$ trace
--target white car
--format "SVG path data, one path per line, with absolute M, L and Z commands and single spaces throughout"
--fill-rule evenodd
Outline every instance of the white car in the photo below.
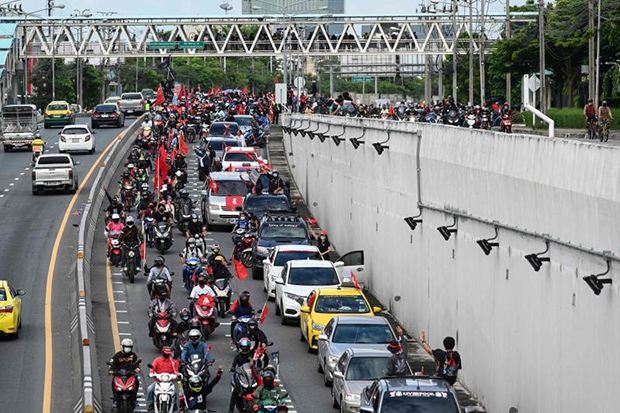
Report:
M 276 288 L 276 315 L 282 315 L 281 322 L 285 325 L 289 320 L 299 318 L 301 307 L 304 301 L 311 292 L 318 288 L 325 288 L 341 285 L 341 279 L 336 268 L 335 264 L 330 261 L 312 260 L 292 260 L 286 263 L 281 273 L 280 277 L 275 280 Z
M 62 153 L 70 151 L 85 151 L 91 154 L 95 152 L 96 145 L 95 140 L 94 133 L 88 125 L 81 124 L 83 125 L 70 125 L 65 127 L 59 134 L 60 136 L 58 144 L 58 151 Z
M 272 250 L 267 259 L 263 260 L 264 288 L 267 292 L 270 299 L 274 299 L 276 287 L 275 281 L 280 275 L 286 263 L 292 260 L 323 260 L 317 247 L 309 245 L 279 245 Z
M 255 148 L 251 147 L 232 147 L 225 149 L 222 159 L 222 171 L 230 171 L 234 172 L 241 171 L 247 171 L 253 169 L 259 169 L 261 166 L 261 162 L 265 163 L 258 155 Z

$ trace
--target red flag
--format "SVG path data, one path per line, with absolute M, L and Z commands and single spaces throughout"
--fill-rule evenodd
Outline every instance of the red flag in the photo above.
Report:
M 220 94 L 221 90 L 219 87 L 216 87 L 215 90 L 215 94 Z
M 184 84 L 181 88 L 180 92 L 179 93 L 179 99 L 184 98 L 186 98 L 187 94 L 186 90 L 184 86 Z
M 260 323 L 263 324 L 264 324 L 265 321 L 269 312 L 269 309 L 267 305 L 267 303 L 266 301 L 261 312 Z
M 394 105 L 390 104 L 388 112 L 389 112 L 389 115 L 393 116 L 395 115 L 395 111 L 393 106 Z
M 351 278 L 355 286 L 355 288 L 361 291 L 362 289 L 358 281 L 356 276 L 352 270 L 350 272 Z
M 176 158 L 177 150 L 178 149 L 174 148 L 171 154 L 171 159 L 175 159 Z
M 241 196 L 226 196 L 225 203 L 225 209 L 230 210 L 236 210 L 237 207 L 241 207 L 243 204 L 243 197 Z
M 233 259 L 235 274 L 239 280 L 244 280 L 249 276 L 245 267 L 242 263 L 238 261 Z
M 213 95 L 214 93 L 214 87 L 212 87 L 209 93 L 209 95 Z
M 144 261 L 145 257 L 145 243 L 142 243 L 141 246 L 141 257 Z
M 313 226 L 317 226 L 318 222 L 316 221 L 318 220 L 312 219 L 306 214 L 305 216 L 308 223 Z
M 183 155 L 187 155 L 188 153 L 188 148 L 184 141 L 182 133 L 180 136 L 179 134 L 179 149 L 182 154 L 183 152 Z
M 247 88 L 245 85 L 242 89 L 242 93 L 245 94 L 247 94 Z
M 219 186 L 216 181 L 212 179 L 209 184 L 209 188 L 213 193 L 217 193 L 219 190 Z
M 279 83 L 279 79 L 278 81 L 279 77 L 280 76 L 276 76 L 275 81 L 275 83 Z
M 161 85 L 160 85 L 157 92 L 156 99 L 154 103 L 154 106 L 161 106 L 165 101 L 164 94 Z

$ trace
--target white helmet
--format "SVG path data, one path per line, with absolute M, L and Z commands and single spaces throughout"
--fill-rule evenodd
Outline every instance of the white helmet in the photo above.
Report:
M 121 220 L 120 219 L 120 215 L 115 213 L 115 214 L 112 215 L 112 220 L 117 221 Z
M 132 352 L 133 350 L 133 342 L 131 339 L 127 338 L 127 339 L 122 340 L 121 345 L 123 353 L 128 354 Z

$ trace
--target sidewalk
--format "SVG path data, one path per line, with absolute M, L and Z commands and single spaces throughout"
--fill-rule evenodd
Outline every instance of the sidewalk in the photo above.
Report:
M 291 195 L 291 200 L 295 205 L 300 216 L 304 218 L 316 233 L 321 230 L 319 223 L 314 222 L 313 218 L 301 194 L 298 189 L 291 173 L 287 162 L 281 129 L 279 125 L 272 125 L 268 148 L 268 158 L 272 168 L 278 170 L 282 179 L 291 183 L 290 193 Z M 429 375 L 435 372 L 436 366 L 434 361 L 419 344 L 417 340 L 417 335 L 411 332 L 406 331 L 403 327 L 408 338 L 409 345 L 408 358 L 409 364 L 415 372 L 419 372 L 423 371 Z M 453 387 L 457 393 L 462 407 L 473 406 L 477 407 L 477 412 L 483 412 L 487 411 L 483 407 L 473 396 L 469 391 L 457 382 Z M 372 306 L 378 306 L 384 309 L 386 308 L 374 295 L 371 290 L 363 289 Z M 395 317 L 386 310 L 381 313 L 394 327 L 401 324 Z M 440 343 L 432 343 L 436 345 L 440 345 Z
M 592 140 L 585 139 L 586 135 L 585 127 L 584 129 L 555 128 L 555 137 L 558 138 L 577 139 L 586 142 L 615 145 L 620 145 L 620 130 L 611 130 L 609 136 L 609 141 L 606 143 L 601 143 L 598 139 Z M 513 133 L 533 134 L 538 135 L 548 136 L 548 131 L 545 129 L 533 129 L 522 124 L 513 124 Z

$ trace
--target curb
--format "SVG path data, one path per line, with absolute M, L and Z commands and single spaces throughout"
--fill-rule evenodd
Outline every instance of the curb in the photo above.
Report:
M 82 392 L 74 410 L 89 413 L 102 411 L 100 384 L 98 374 L 93 374 L 93 369 L 97 369 L 97 355 L 95 341 L 96 333 L 91 321 L 92 305 L 90 294 L 90 276 L 91 254 L 97 220 L 105 194 L 102 190 L 111 180 L 118 166 L 133 143 L 133 139 L 123 139 L 128 136 L 132 136 L 140 126 L 142 117 L 138 117 L 130 127 L 126 129 L 121 137 L 117 137 L 114 145 L 99 167 L 100 168 L 90 190 L 79 225 L 76 267 L 78 315 L 77 326 L 79 333 L 80 360 Z

